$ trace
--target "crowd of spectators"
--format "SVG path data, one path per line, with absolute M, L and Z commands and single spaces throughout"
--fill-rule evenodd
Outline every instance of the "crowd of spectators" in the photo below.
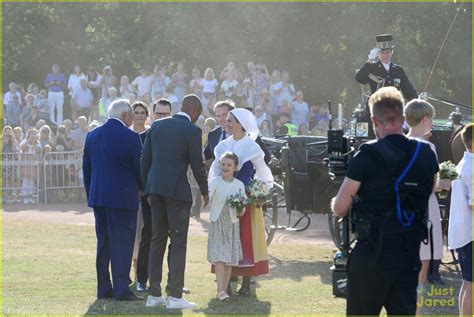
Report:
M 3 102 L 4 112 L 4 126 L 20 127 L 24 135 L 32 128 L 40 129 L 45 124 L 51 128 L 53 141 L 56 137 L 56 131 L 60 128 L 64 133 L 64 115 L 74 123 L 79 116 L 85 116 L 88 123 L 95 121 L 104 122 L 107 106 L 117 98 L 125 98 L 131 102 L 142 101 L 149 106 L 161 97 L 170 100 L 173 114 L 179 111 L 180 102 L 184 95 L 191 93 L 198 95 L 206 106 L 203 113 L 204 119 L 214 116 L 213 105 L 220 100 L 231 99 L 237 106 L 250 109 L 255 115 L 263 136 L 273 136 L 281 133 L 281 126 L 289 122 L 295 125 L 299 134 L 325 135 L 329 119 L 327 107 L 314 103 L 310 104 L 306 101 L 302 90 L 295 86 L 288 71 L 272 70 L 271 75 L 266 65 L 249 62 L 241 69 L 237 69 L 233 62 L 229 62 L 218 74 L 211 68 L 206 68 L 203 73 L 199 68 L 193 68 L 189 76 L 183 63 L 179 63 L 174 67 L 165 67 L 158 65 L 152 68 L 141 67 L 133 81 L 126 75 L 121 75 L 118 81 L 110 65 L 106 65 L 100 73 L 93 67 L 87 68 L 87 73 L 83 73 L 79 65 L 75 65 L 68 77 L 62 73 L 58 64 L 53 65 L 50 73 L 46 74 L 43 84 L 30 83 L 25 91 L 24 86 L 13 82 L 9 83 L 9 91 L 4 94 Z M 61 145 L 66 149 L 71 147 L 61 139 Z
M 79 116 L 76 121 L 76 129 L 70 119 L 65 119 L 62 124 L 53 131 L 43 118 L 33 124 L 29 125 L 25 133 L 21 126 L 7 125 L 2 128 L 2 183 L 3 193 L 2 197 L 3 203 L 22 202 L 26 204 L 39 202 L 38 190 L 44 187 L 44 177 L 51 176 L 47 179 L 46 186 L 53 188 L 64 186 L 75 187 L 80 187 L 82 183 L 81 167 L 77 160 L 81 158 L 81 152 L 85 143 L 85 138 L 89 130 L 99 125 L 98 121 L 89 122 L 85 116 Z M 80 195 L 76 192 L 64 193 L 60 191 L 52 193 L 64 196 L 60 202 L 71 201 L 71 196 Z M 44 170 L 43 160 L 50 160 L 48 169 Z M 56 159 L 60 164 L 50 164 Z M 58 153 L 69 152 L 68 154 L 58 154 Z
M 189 77 L 184 64 L 179 63 L 172 69 L 158 65 L 151 69 L 141 67 L 136 77 L 131 81 L 127 75 L 122 75 L 118 81 L 110 65 L 106 65 L 100 73 L 93 67 L 87 68 L 87 73 L 83 73 L 79 65 L 75 65 L 68 76 L 62 73 L 59 65 L 53 65 L 50 73 L 46 74 L 42 84 L 30 83 L 27 88 L 14 82 L 9 82 L 9 90 L 3 95 L 3 125 L 2 140 L 4 161 L 20 159 L 27 160 L 44 158 L 47 153 L 54 152 L 82 151 L 87 133 L 106 119 L 106 111 L 111 102 L 119 98 L 126 98 L 132 103 L 139 100 L 150 108 L 154 101 L 163 98 L 170 100 L 172 114 L 178 112 L 181 100 L 187 93 L 197 94 L 203 102 L 204 108 L 203 115 L 197 123 L 203 130 L 203 145 L 207 140 L 207 134 L 217 127 L 213 107 L 217 101 L 230 99 L 239 107 L 251 110 L 257 121 L 262 136 L 271 137 L 278 135 L 326 135 L 329 119 L 327 107 L 305 101 L 303 91 L 295 86 L 288 71 L 273 70 L 271 75 L 265 65 L 248 62 L 244 69 L 237 69 L 233 62 L 229 62 L 218 74 L 211 68 L 206 68 L 203 73 L 197 68 L 192 69 Z M 38 188 L 37 172 L 33 172 L 32 168 L 15 169 L 6 165 L 3 169 L 4 180 L 14 174 L 11 186 L 20 186 L 24 203 L 33 203 L 33 190 Z M 152 115 L 144 125 L 151 126 Z

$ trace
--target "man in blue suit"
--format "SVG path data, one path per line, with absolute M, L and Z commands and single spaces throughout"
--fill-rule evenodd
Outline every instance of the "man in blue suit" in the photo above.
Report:
M 214 149 L 219 142 L 227 138 L 227 134 L 225 130 L 225 126 L 227 118 L 229 112 L 235 108 L 234 104 L 226 100 L 217 102 L 214 106 L 214 110 L 217 122 L 220 126 L 209 132 L 207 142 L 205 147 L 203 151 L 203 157 L 205 161 L 209 160 L 214 159 Z
M 102 125 L 89 132 L 86 138 L 83 159 L 83 170 L 85 187 L 88 199 L 88 206 L 93 208 L 94 212 L 97 240 L 96 268 L 98 281 L 97 292 L 97 299 L 112 298 L 119 300 L 141 300 L 129 290 L 131 264 L 135 235 L 139 197 L 139 192 L 141 188 L 140 165 L 140 158 L 142 150 L 142 145 L 139 135 L 128 128 L 132 123 L 132 108 L 127 100 L 122 99 L 112 102 L 108 109 L 108 120 Z M 109 265 L 111 265 L 112 277 L 111 281 L 109 271 Z
M 147 135 L 142 156 L 141 169 L 145 192 L 149 197 L 152 219 L 152 237 L 149 258 L 149 295 L 146 302 L 146 307 L 152 307 L 164 305 L 170 309 L 196 308 L 195 304 L 187 301 L 182 296 L 184 281 L 187 241 L 192 196 L 187 174 L 190 165 L 200 189 L 205 207 L 208 201 L 208 190 L 207 179 L 201 152 L 201 130 L 194 124 L 202 112 L 201 100 L 195 95 L 188 95 L 183 98 L 181 111 L 172 117 L 160 119 L 154 122 Z M 168 296 L 167 300 L 163 299 L 161 287 L 163 259 L 169 235 L 171 241 L 168 258 L 168 281 L 166 289 Z

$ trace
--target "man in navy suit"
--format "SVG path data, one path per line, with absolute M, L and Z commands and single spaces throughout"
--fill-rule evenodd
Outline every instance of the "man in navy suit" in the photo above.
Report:
M 152 237 L 149 258 L 149 278 L 150 282 L 149 293 L 146 303 L 147 308 L 163 305 L 170 309 L 196 308 L 195 304 L 187 301 L 182 296 L 184 281 L 187 241 L 192 196 L 187 174 L 190 165 L 200 189 L 205 207 L 208 202 L 208 189 L 206 173 L 202 159 L 201 130 L 194 124 L 202 112 L 202 105 L 200 99 L 195 95 L 188 95 L 183 98 L 181 111 L 172 117 L 160 119 L 154 122 L 147 135 L 141 162 L 142 179 L 145 186 L 145 192 L 149 197 L 152 219 Z M 167 244 L 168 234 L 171 241 L 169 249 L 168 262 L 169 273 L 166 289 L 168 296 L 167 300 L 163 299 L 161 287 L 163 258 Z
M 109 107 L 108 112 L 109 119 L 102 125 L 89 132 L 86 138 L 83 159 L 83 170 L 85 187 L 88 199 L 88 206 L 93 208 L 94 212 L 97 240 L 96 268 L 98 281 L 97 292 L 97 299 L 112 298 L 119 300 L 141 300 L 129 290 L 131 264 L 136 227 L 137 215 L 139 200 L 139 191 L 141 187 L 140 166 L 140 157 L 142 150 L 142 143 L 138 134 L 128 128 L 132 123 L 132 108 L 127 100 L 122 99 L 114 101 Z M 111 266 L 112 276 L 112 283 L 110 279 L 109 266 Z
M 219 142 L 227 138 L 227 134 L 225 130 L 225 126 L 227 118 L 229 112 L 235 108 L 232 102 L 226 101 L 218 101 L 214 106 L 214 110 L 217 121 L 220 126 L 209 132 L 207 142 L 205 147 L 203 151 L 203 157 L 205 161 L 209 160 L 214 159 L 214 149 Z

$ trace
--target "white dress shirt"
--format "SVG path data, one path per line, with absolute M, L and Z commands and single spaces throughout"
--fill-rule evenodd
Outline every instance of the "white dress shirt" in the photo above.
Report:
M 470 152 L 465 152 L 463 158 L 457 166 L 459 178 L 452 182 L 451 196 L 450 213 L 448 233 L 448 245 L 449 249 L 458 249 L 473 241 L 472 232 L 472 205 L 473 201 L 472 190 L 472 158 L 473 154 Z
M 192 122 L 191 118 L 187 113 L 183 112 L 179 112 L 175 114 L 178 115 L 184 116 L 189 119 L 190 122 Z

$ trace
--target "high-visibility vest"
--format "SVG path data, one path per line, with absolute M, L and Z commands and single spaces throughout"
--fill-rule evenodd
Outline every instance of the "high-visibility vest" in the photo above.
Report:
M 99 116 L 102 117 L 106 117 L 106 113 L 104 101 L 104 98 L 101 98 L 98 105 L 99 111 Z
M 288 133 L 287 131 L 286 135 L 291 136 L 296 136 L 298 135 L 298 131 L 297 126 L 293 123 L 285 123 L 283 126 L 287 127 Z

